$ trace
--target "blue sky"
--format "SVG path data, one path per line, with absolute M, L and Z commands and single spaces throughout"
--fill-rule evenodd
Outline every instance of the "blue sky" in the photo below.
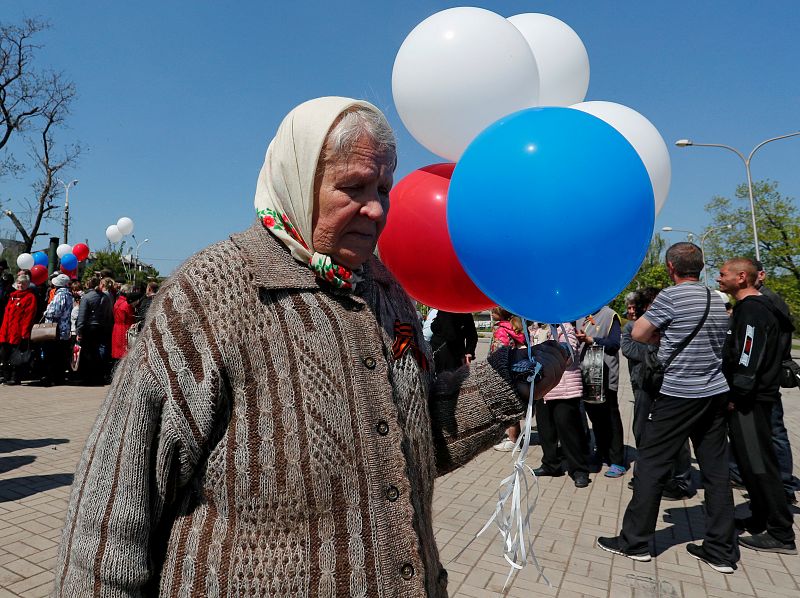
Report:
M 87 239 L 93 249 L 105 245 L 104 229 L 122 215 L 134 218 L 137 239 L 150 238 L 140 254 L 166 274 L 196 250 L 247 226 L 253 219 L 252 196 L 268 142 L 284 114 L 301 101 L 326 94 L 364 98 L 384 109 L 399 138 L 398 178 L 419 167 L 442 160 L 423 149 L 405 130 L 392 104 L 391 69 L 398 47 L 414 26 L 431 14 L 460 3 L 415 1 L 279 2 L 253 0 L 225 3 L 204 0 L 119 2 L 42 0 L 4 3 L 0 19 L 7 24 L 26 16 L 45 16 L 54 26 L 43 35 L 39 63 L 65 72 L 77 85 L 78 95 L 64 140 L 79 140 L 86 150 L 76 168 L 63 176 L 81 180 L 71 195 L 71 242 Z M 526 12 L 544 12 L 565 21 L 579 34 L 587 48 L 592 71 L 587 100 L 616 101 L 638 110 L 654 123 L 670 146 L 673 174 L 670 196 L 656 224 L 701 231 L 708 221 L 703 206 L 714 194 L 732 195 L 736 184 L 745 181 L 744 166 L 732 153 L 717 149 L 673 147 L 678 138 L 733 145 L 746 153 L 762 139 L 800 129 L 800 36 L 800 11 L 795 0 L 761 3 L 740 1 L 684 2 L 588 1 L 496 1 L 477 4 L 506 16 Z M 800 198 L 799 138 L 776 142 L 761 149 L 753 161 L 753 177 L 779 180 L 783 194 Z M 0 181 L 0 198 L 15 197 L 23 190 L 21 182 Z M 9 232 L 9 221 L 1 219 L 0 232 Z M 61 225 L 53 223 L 45 229 L 58 234 Z

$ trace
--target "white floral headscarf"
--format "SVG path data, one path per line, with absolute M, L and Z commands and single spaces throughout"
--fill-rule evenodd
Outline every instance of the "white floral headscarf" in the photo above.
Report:
M 258 216 L 274 236 L 287 247 L 295 259 L 315 271 L 317 275 L 342 289 L 351 289 L 360 278 L 358 274 L 334 263 L 330 256 L 314 251 L 312 236 L 312 222 L 314 206 L 314 188 L 318 162 L 330 129 L 342 113 L 356 106 L 362 106 L 379 113 L 378 109 L 370 103 L 348 98 L 331 96 L 314 99 L 303 103 L 295 108 L 284 118 L 267 150 L 265 160 L 259 175 L 254 202 Z

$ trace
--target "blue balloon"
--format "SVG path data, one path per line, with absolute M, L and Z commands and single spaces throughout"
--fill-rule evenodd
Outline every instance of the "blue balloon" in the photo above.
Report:
M 73 270 L 77 267 L 78 263 L 78 259 L 73 253 L 68 253 L 61 257 L 61 265 L 64 270 Z
M 40 251 L 35 253 L 31 256 L 34 258 L 34 265 L 41 265 L 46 267 L 48 264 L 48 257 L 46 253 Z
M 484 130 L 466 149 L 454 171 L 448 193 L 447 216 L 451 241 L 464 269 L 483 292 L 506 309 L 536 322 L 557 323 L 581 319 L 611 301 L 634 277 L 646 253 L 653 233 L 655 210 L 653 191 L 647 170 L 635 149 L 614 127 L 591 115 L 571 108 L 547 107 L 523 110 L 504 117 Z

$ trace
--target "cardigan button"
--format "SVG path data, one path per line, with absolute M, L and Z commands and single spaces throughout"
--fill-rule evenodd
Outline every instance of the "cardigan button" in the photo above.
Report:
M 388 423 L 384 420 L 379 420 L 376 426 L 377 431 L 381 436 L 385 436 L 389 433 L 389 428 Z
M 375 359 L 371 357 L 368 357 L 363 360 L 364 365 L 370 370 L 375 369 L 377 363 Z
M 400 571 L 401 577 L 405 580 L 410 580 L 414 575 L 414 568 L 410 563 L 406 563 L 401 566 Z
M 387 489 L 386 493 L 387 497 L 390 502 L 395 502 L 399 497 L 400 493 L 397 487 L 390 485 Z

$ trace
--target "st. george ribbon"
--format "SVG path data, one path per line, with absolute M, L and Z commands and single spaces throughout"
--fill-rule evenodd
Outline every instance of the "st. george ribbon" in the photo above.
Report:
M 539 498 L 538 481 L 533 469 L 526 462 L 531 436 L 534 405 L 534 389 L 537 376 L 542 369 L 542 365 L 533 359 L 532 346 L 527 320 L 522 318 L 523 330 L 527 346 L 528 359 L 516 362 L 512 367 L 512 371 L 518 374 L 528 374 L 527 380 L 530 384 L 529 398 L 524 423 L 520 435 L 512 452 L 514 458 L 512 473 L 500 482 L 499 499 L 493 514 L 482 528 L 475 536 L 448 564 L 456 560 L 474 540 L 481 536 L 494 522 L 497 526 L 499 533 L 503 540 L 504 557 L 511 567 L 503 587 L 504 592 L 514 574 L 523 568 L 527 563 L 532 563 L 548 585 L 552 587 L 537 559 L 533 547 L 533 539 L 530 528 L 530 520 Z M 566 346 L 573 361 L 575 356 L 564 326 L 560 325 L 565 342 L 561 346 Z M 556 325 L 551 325 L 551 337 L 558 340 L 558 331 Z M 532 502 L 530 496 L 530 477 L 536 490 Z

